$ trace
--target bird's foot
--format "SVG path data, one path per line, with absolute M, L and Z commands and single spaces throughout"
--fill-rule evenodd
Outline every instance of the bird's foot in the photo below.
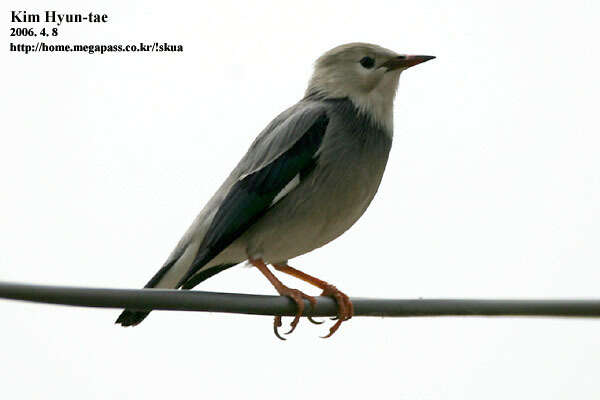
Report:
M 326 321 L 322 321 L 316 320 L 310 316 L 307 317 L 308 321 L 316 325 L 319 325 L 324 323 Z
M 316 304 L 316 299 L 296 289 L 291 289 L 287 287 L 282 285 L 283 286 L 277 289 L 280 295 L 289 297 L 296 303 L 297 307 L 297 311 L 293 320 L 290 325 L 291 329 L 284 334 L 291 334 L 295 329 L 298 324 L 303 313 L 305 307 L 304 300 L 308 300 L 312 309 Z M 274 332 L 277 337 L 282 340 L 287 340 L 281 336 L 278 331 L 278 328 L 282 326 L 281 316 L 275 316 L 274 321 Z
M 335 324 L 329 329 L 329 333 L 322 338 L 327 338 L 332 336 L 339 328 L 343 322 L 348 320 L 352 318 L 354 311 L 353 305 L 349 297 L 334 286 L 329 284 L 327 284 L 320 295 L 323 296 L 332 297 L 336 302 L 338 306 L 338 313 L 336 318 L 337 320 Z

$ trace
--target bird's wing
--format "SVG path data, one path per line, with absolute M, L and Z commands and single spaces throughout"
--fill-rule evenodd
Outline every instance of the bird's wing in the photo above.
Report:
M 329 122 L 325 107 L 317 105 L 291 109 L 289 115 L 283 115 L 264 130 L 255 141 L 236 169 L 238 178 L 220 203 L 209 228 L 200 245 L 194 261 L 177 286 L 183 285 L 201 268 L 235 240 L 271 207 L 292 190 L 298 184 L 301 177 L 309 173 L 315 165 L 319 150 Z

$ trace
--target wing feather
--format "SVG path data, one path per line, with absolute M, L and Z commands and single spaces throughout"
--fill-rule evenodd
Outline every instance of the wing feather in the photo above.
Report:
M 233 242 L 271 207 L 278 196 L 298 175 L 304 178 L 314 167 L 318 151 L 328 126 L 329 120 L 325 109 L 313 107 L 293 114 L 268 133 L 258 137 L 240 164 L 246 164 L 248 172 L 241 174 L 239 179 L 233 184 L 221 203 L 201 244 L 194 260 L 188 271 L 179 282 L 178 286 L 184 285 L 203 266 Z

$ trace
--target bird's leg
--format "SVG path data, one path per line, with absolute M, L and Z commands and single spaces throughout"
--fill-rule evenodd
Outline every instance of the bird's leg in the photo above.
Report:
M 273 285 L 280 295 L 289 297 L 297 303 L 297 312 L 294 319 L 291 324 L 291 329 L 286 334 L 292 333 L 296 327 L 304 310 L 304 299 L 308 300 L 312 307 L 316 306 L 316 301 L 314 297 L 307 295 L 296 289 L 291 289 L 284 285 L 268 268 L 264 261 L 260 259 L 255 260 L 249 258 L 249 262 L 259 270 L 270 282 Z M 281 316 L 275 316 L 274 323 L 274 332 L 277 337 L 285 341 L 285 339 L 279 335 L 278 329 L 281 325 Z
M 321 295 L 334 298 L 338 306 L 338 319 L 334 325 L 330 329 L 329 334 L 325 336 L 325 338 L 329 337 L 337 331 L 343 321 L 349 320 L 353 315 L 354 312 L 353 305 L 348 296 L 332 285 L 324 281 L 296 269 L 288 265 L 280 265 L 274 264 L 275 269 L 293 276 L 306 282 L 323 290 Z

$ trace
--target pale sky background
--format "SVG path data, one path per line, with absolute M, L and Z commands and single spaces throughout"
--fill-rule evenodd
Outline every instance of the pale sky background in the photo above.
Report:
M 380 192 L 362 219 L 340 239 L 290 263 L 333 283 L 353 297 L 600 298 L 600 186 L 599 71 L 600 3 L 592 1 L 442 1 L 278 2 L 258 3 L 147 1 L 59 2 L 3 1 L 5 44 L 2 54 L 3 99 L 0 156 L 0 280 L 99 287 L 140 288 L 160 266 L 192 220 L 246 150 L 255 136 L 273 117 L 302 97 L 315 58 L 335 45 L 364 40 L 404 53 L 431 54 L 439 58 L 403 73 L 396 101 L 394 145 Z M 124 329 L 113 324 L 119 311 L 52 306 L 0 300 L 3 340 L 0 375 L 3 399 L 212 398 L 307 399 L 318 398 L 469 399 L 588 399 L 600 397 L 600 321 L 577 319 L 467 318 L 352 319 L 330 340 L 319 339 L 328 328 L 303 322 L 285 344 L 273 337 L 271 317 L 157 311 L 137 328 Z M 29 41 L 8 37 L 10 10 L 108 13 L 109 23 L 61 25 L 55 43 L 123 44 L 158 41 L 184 45 L 184 53 L 26 54 L 8 52 L 8 43 Z M 255 269 L 235 267 L 203 283 L 198 290 L 275 294 L 269 283 Z M 291 286 L 319 293 L 288 277 L 281 278 Z

